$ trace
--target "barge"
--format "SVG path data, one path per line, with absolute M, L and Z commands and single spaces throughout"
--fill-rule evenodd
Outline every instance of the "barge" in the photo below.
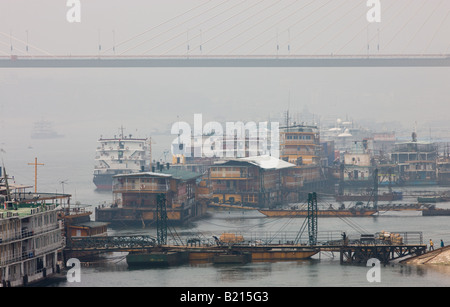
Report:
M 374 195 L 370 194 L 361 194 L 359 195 L 355 194 L 351 195 L 351 194 L 347 195 L 346 194 L 342 195 L 336 195 L 335 197 L 336 201 L 340 202 L 345 201 L 373 201 L 374 199 Z M 403 198 L 403 193 L 401 192 L 393 192 L 389 193 L 385 193 L 377 195 L 377 200 L 380 201 L 391 201 L 402 200 Z

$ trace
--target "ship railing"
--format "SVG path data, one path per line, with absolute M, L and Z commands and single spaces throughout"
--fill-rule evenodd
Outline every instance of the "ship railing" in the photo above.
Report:
M 64 209 L 63 207 L 61 211 L 66 215 L 75 215 L 80 213 L 84 213 L 91 212 L 91 211 L 84 207 L 65 207 Z
M 169 244 L 175 245 L 200 246 L 233 245 L 234 246 L 260 246 L 299 245 L 309 245 L 309 239 L 307 231 L 300 232 L 296 231 L 268 232 L 262 232 L 242 233 L 238 231 L 226 231 L 234 234 L 242 239 L 238 241 L 219 241 L 220 234 L 210 234 L 202 233 L 202 236 L 173 239 L 168 239 Z M 332 247 L 348 245 L 423 245 L 423 237 L 422 232 L 395 232 L 395 239 L 380 239 L 380 233 L 369 234 L 353 233 L 347 233 L 338 230 L 334 231 L 318 231 L 317 236 L 316 245 L 324 247 Z M 400 241 L 397 239 L 401 237 Z
M 292 182 L 293 181 L 286 182 L 283 184 L 284 186 L 289 188 L 292 187 L 302 187 L 303 185 L 303 180 L 298 181 Z
M 208 199 L 213 197 L 213 192 L 211 191 L 209 192 L 198 192 L 196 195 L 197 198 L 200 199 L 208 198 Z
M 172 204 L 179 204 L 179 205 L 183 204 L 186 206 L 195 203 L 195 194 L 190 195 L 178 196 L 172 198 Z
M 215 246 L 219 244 L 222 245 L 245 246 L 262 246 L 297 245 L 309 245 L 309 240 L 307 231 L 302 233 L 298 231 L 265 232 L 242 233 L 239 231 L 226 231 L 236 235 L 236 238 L 242 238 L 242 240 L 230 241 L 221 241 L 220 238 L 221 234 L 213 233 L 209 234 L 203 233 L 201 237 L 190 237 L 182 238 L 181 241 L 188 246 Z M 336 245 L 343 245 L 342 231 L 324 231 L 318 233 L 317 239 L 318 245 L 327 245 L 331 244 Z M 169 238 L 169 244 L 178 245 L 180 244 L 180 240 L 173 239 L 172 242 Z
M 316 156 L 317 154 L 312 150 L 310 151 L 306 150 L 288 149 L 283 149 L 281 152 L 282 155 L 301 155 Z
M 242 173 L 239 171 L 234 171 L 227 170 L 223 171 L 212 171 L 211 170 L 210 177 L 216 179 L 214 178 L 224 179 L 222 178 L 229 179 L 238 178 L 242 179 L 246 179 L 251 178 L 248 173 L 244 172 Z
M 139 191 L 158 192 L 166 192 L 169 190 L 169 186 L 165 184 L 114 184 L 113 187 L 113 191 L 117 192 L 126 191 Z
M 0 258 L 0 265 L 7 265 L 13 263 L 22 261 L 36 257 L 51 251 L 59 249 L 64 247 L 63 240 L 55 242 L 45 246 L 45 247 L 38 249 L 34 248 L 23 251 L 20 253 L 14 253 L 10 251 L 3 253 Z
M 244 190 L 228 189 L 215 189 L 213 190 L 213 194 L 235 194 L 254 193 L 258 193 L 262 190 L 260 188 L 256 188 L 256 187 L 254 188 L 249 188 Z
M 1 237 L 0 238 L 0 244 L 6 244 L 17 241 L 23 240 L 31 237 L 36 236 L 43 234 L 48 233 L 55 230 L 60 230 L 63 228 L 58 223 L 54 224 L 53 224 L 45 226 L 37 227 L 32 230 L 28 230 L 26 227 L 19 230 L 13 235 L 8 236 L 7 238 Z
M 313 139 L 285 139 L 280 141 L 281 144 L 292 145 L 305 146 L 305 145 L 309 146 L 314 145 L 318 145 L 316 144 L 315 144 Z

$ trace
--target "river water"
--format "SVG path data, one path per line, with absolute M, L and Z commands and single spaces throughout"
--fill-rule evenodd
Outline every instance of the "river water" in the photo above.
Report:
M 450 286 L 450 266 L 411 266 L 395 263 L 380 267 L 380 282 L 369 282 L 367 278 L 369 267 L 353 265 L 340 265 L 339 254 L 324 253 L 316 254 L 312 259 L 299 261 L 250 263 L 240 265 L 187 264 L 166 268 L 131 269 L 127 266 L 124 253 L 115 253 L 106 255 L 97 262 L 82 266 L 80 273 L 80 282 L 61 281 L 51 285 L 58 287 L 248 287 L 294 287 L 353 286 L 382 287 Z M 112 201 L 111 192 L 97 192 L 92 180 L 96 140 L 90 140 L 78 148 L 66 138 L 60 140 L 44 142 L 30 141 L 26 143 L 9 142 L 3 145 L 4 152 L 2 157 L 9 175 L 13 175 L 18 183 L 34 185 L 34 167 L 27 164 L 35 161 L 34 157 L 46 165 L 38 167 L 38 191 L 63 192 L 72 194 L 72 205 L 80 204 L 93 210 L 95 206 Z M 351 218 L 318 218 L 319 236 L 330 233 L 338 234 L 344 231 L 352 238 L 357 238 L 359 234 L 357 229 L 370 233 L 382 231 L 399 232 L 421 232 L 424 244 L 431 238 L 438 247 L 440 239 L 450 244 L 449 216 L 435 217 L 424 217 L 418 211 L 384 212 L 375 217 Z M 237 232 L 244 235 L 251 233 L 275 233 L 280 232 L 297 233 L 304 222 L 304 218 L 268 218 L 256 211 L 211 209 L 207 217 L 174 229 L 179 234 L 194 234 L 207 238 L 226 232 Z M 155 235 L 156 230 L 152 228 L 114 226 L 108 229 L 109 235 Z M 401 187 L 394 190 L 416 195 L 426 190 L 447 190 L 440 187 Z M 439 207 L 450 208 L 450 203 L 438 203 Z M 404 204 L 415 199 L 411 198 L 403 200 Z M 328 202 L 324 196 L 324 203 Z

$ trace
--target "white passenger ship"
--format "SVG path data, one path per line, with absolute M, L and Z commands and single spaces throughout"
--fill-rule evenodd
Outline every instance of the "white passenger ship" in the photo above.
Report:
M 101 137 L 98 141 L 99 145 L 96 150 L 94 174 L 93 182 L 99 190 L 112 190 L 112 176 L 126 174 L 143 171 L 147 171 L 150 169 L 151 153 L 151 139 L 147 138 L 135 138 L 131 135 L 123 135 L 123 128 L 121 134 L 112 138 L 105 138 Z
M 65 245 L 65 240 L 62 233 L 62 223 L 57 219 L 58 203 L 63 199 L 69 202 L 70 195 L 64 194 L 34 193 L 26 190 L 32 186 L 8 185 L 6 174 L 0 181 L 0 287 L 14 287 L 30 285 L 39 282 L 56 275 L 64 265 L 58 259 L 61 251 Z

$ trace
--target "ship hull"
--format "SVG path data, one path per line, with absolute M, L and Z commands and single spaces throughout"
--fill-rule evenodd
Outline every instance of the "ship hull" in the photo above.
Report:
M 93 180 L 93 182 L 98 190 L 112 190 L 112 184 L 113 174 L 106 174 L 98 175 L 100 174 L 95 174 Z
M 129 253 L 126 258 L 128 266 L 150 266 L 154 267 L 169 266 L 179 265 L 188 262 L 188 253 L 180 251 L 171 251 L 167 252 L 160 252 L 138 253 Z
M 377 210 L 368 209 L 364 210 L 352 210 L 346 209 L 348 210 L 317 210 L 317 217 L 362 217 L 371 216 L 375 214 Z M 257 210 L 268 217 L 308 217 L 308 211 L 306 210 Z
M 212 262 L 215 264 L 244 264 L 250 262 L 251 262 L 252 255 L 249 253 L 233 254 L 223 253 L 219 253 L 221 254 L 216 254 L 213 258 Z
M 233 251 L 246 256 L 242 257 L 223 257 L 219 259 L 218 255 L 226 253 L 228 251 L 228 247 L 224 248 L 212 247 L 207 248 L 205 247 L 198 247 L 188 248 L 189 258 L 189 262 L 194 263 L 206 263 L 210 262 L 215 263 L 237 263 L 243 260 L 246 260 L 240 263 L 251 262 L 280 261 L 292 261 L 309 259 L 313 256 L 318 253 L 318 251 L 310 248 L 291 246 L 249 246 L 235 245 L 233 247 Z
M 422 213 L 423 216 L 450 216 L 450 209 L 431 209 L 427 210 L 423 210 Z
M 98 190 L 108 190 L 108 191 L 112 190 L 113 182 L 113 177 L 116 175 L 126 174 L 134 172 L 132 171 L 134 170 L 118 171 L 113 171 L 111 170 L 107 173 L 94 173 L 93 182 Z

